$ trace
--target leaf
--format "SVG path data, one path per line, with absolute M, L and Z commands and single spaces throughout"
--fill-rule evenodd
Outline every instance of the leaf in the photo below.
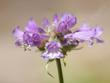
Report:
M 74 50 L 79 50 L 83 48 L 84 47 L 79 47 L 77 48 L 72 49 Z
M 54 60 L 48 60 L 45 66 L 46 71 L 49 76 L 53 78 L 55 78 L 48 70 L 49 63 L 53 61 Z
M 64 57 L 63 59 L 63 63 L 66 68 L 67 63 L 66 62 Z

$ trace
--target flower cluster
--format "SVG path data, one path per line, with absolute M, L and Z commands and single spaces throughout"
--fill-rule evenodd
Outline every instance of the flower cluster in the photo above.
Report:
M 77 18 L 74 15 L 67 13 L 64 14 L 60 16 L 56 15 L 54 15 L 52 23 L 51 21 L 50 23 L 48 19 L 44 19 L 42 27 L 38 26 L 34 20 L 35 19 L 30 19 L 26 25 L 25 28 L 26 29 L 24 31 L 21 31 L 18 25 L 13 31 L 13 34 L 15 38 L 15 44 L 18 46 L 24 46 L 25 48 L 32 47 L 36 47 L 41 51 L 43 52 L 42 55 L 43 58 L 47 60 L 51 60 L 55 59 L 64 58 L 68 51 L 69 51 L 76 47 L 81 43 L 86 42 L 91 46 L 96 41 L 98 43 L 102 43 L 103 41 L 100 37 L 103 32 L 102 28 L 101 28 L 98 26 L 92 28 L 86 24 L 83 24 L 80 28 L 73 32 L 72 32 L 71 28 L 75 26 L 77 22 Z

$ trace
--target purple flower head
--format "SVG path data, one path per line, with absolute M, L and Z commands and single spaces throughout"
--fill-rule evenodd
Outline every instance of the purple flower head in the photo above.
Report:
M 95 39 L 97 42 L 100 41 L 99 44 L 102 40 L 99 38 L 103 31 L 102 30 L 100 27 L 91 28 L 88 26 L 84 24 L 80 29 L 73 33 L 72 33 L 65 35 L 65 38 L 71 40 L 77 40 L 81 42 L 87 41 L 85 42 L 88 42 L 91 46 L 94 42 Z
M 67 32 L 75 25 L 77 20 L 75 16 L 70 14 L 64 14 L 59 21 L 56 26 L 57 27 L 57 31 L 61 33 L 66 32 Z
M 49 60 L 47 59 L 51 59 L 62 58 L 63 56 L 64 55 L 60 52 L 61 44 L 59 42 L 53 41 L 46 44 L 46 49 L 47 49 L 42 55 L 43 58 Z
M 18 25 L 13 31 L 12 34 L 14 35 L 15 39 L 15 43 L 17 46 L 21 46 L 23 43 L 23 36 L 24 32 L 21 31 Z
M 68 52 L 72 50 L 77 47 L 80 43 L 87 42 L 90 46 L 93 45 L 94 42 L 101 43 L 104 41 L 99 37 L 102 35 L 103 31 L 101 27 L 97 26 L 92 28 L 86 24 L 84 24 L 77 30 L 73 32 L 72 33 L 71 29 L 77 22 L 77 18 L 73 15 L 68 13 L 64 13 L 60 18 L 56 13 L 54 16 L 52 22 L 48 22 L 50 21 L 48 19 L 44 19 L 43 24 L 43 26 L 38 26 L 34 20 L 34 19 L 31 18 L 26 25 L 24 31 L 21 31 L 18 26 L 14 29 L 12 33 L 13 33 L 15 40 L 15 44 L 18 46 L 22 46 L 23 44 L 24 48 L 35 47 L 36 47 L 41 51 L 43 51 L 42 57 L 45 59 L 50 60 L 64 58 L 65 55 L 67 55 L 67 51 Z

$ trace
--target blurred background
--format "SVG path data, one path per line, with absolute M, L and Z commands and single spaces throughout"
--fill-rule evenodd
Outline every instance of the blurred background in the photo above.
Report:
M 86 45 L 84 45 L 82 50 L 73 50 L 72 52 L 68 53 L 69 57 L 66 57 L 67 66 L 65 68 L 63 65 L 63 70 L 65 81 L 65 83 L 110 83 L 110 31 L 110 0 L 0 0 L 0 83 L 58 83 L 57 72 L 55 61 L 49 65 L 49 71 L 55 76 L 55 80 L 47 75 L 44 67 L 46 62 L 39 56 L 41 56 L 40 52 L 35 52 L 35 50 L 30 51 L 28 52 L 24 52 L 23 48 L 16 47 L 14 44 L 14 39 L 12 35 L 12 31 L 13 29 L 16 25 L 20 25 L 22 30 L 26 24 L 29 18 L 32 17 L 36 20 L 37 23 L 41 25 L 43 18 L 48 18 L 51 20 L 52 16 L 57 13 L 61 13 L 68 12 L 73 14 L 77 16 L 78 22 L 76 26 L 73 28 L 78 28 L 81 24 L 86 22 L 87 23 L 94 26 L 99 25 L 104 28 L 104 32 L 102 38 L 106 41 L 102 44 L 96 44 L 91 48 Z

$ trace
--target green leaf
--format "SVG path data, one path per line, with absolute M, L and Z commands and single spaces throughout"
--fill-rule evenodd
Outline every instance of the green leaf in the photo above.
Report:
M 48 70 L 49 63 L 53 61 L 53 58 L 52 60 L 48 60 L 45 66 L 46 71 L 49 76 L 53 78 L 55 78 Z
M 66 64 L 65 58 L 61 59 L 63 60 L 63 63 L 66 68 L 67 62 Z

